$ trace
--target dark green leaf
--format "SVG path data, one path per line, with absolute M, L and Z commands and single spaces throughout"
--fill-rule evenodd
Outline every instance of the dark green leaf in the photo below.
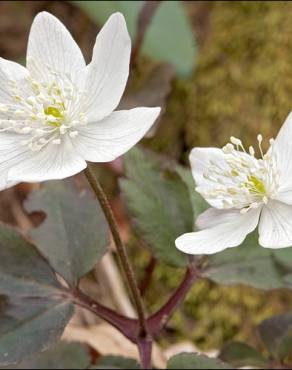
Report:
M 224 363 L 217 359 L 206 357 L 208 356 L 192 353 L 183 353 L 176 355 L 169 360 L 167 365 L 167 369 L 231 369 L 232 367 Z
M 156 12 L 147 31 L 144 43 L 142 48 L 142 52 L 149 57 L 155 60 L 170 63 L 176 68 L 177 72 L 184 76 L 189 75 L 192 71 L 194 65 L 196 53 L 196 46 L 192 30 L 191 25 L 186 15 L 182 4 L 178 1 L 166 1 L 161 3 Z M 137 29 L 137 21 L 139 13 L 145 1 L 73 1 L 74 4 L 82 8 L 89 16 L 94 21 L 101 25 L 103 25 L 109 16 L 116 11 L 120 11 L 125 16 L 130 35 L 134 41 Z
M 248 236 L 242 245 L 238 247 L 228 249 L 220 253 L 214 255 L 208 258 L 208 265 L 205 271 L 205 276 L 221 284 L 246 284 L 261 289 L 273 289 L 282 288 L 286 286 L 283 276 L 283 273 L 274 259 L 272 250 L 266 249 L 258 245 L 258 236 L 256 231 Z
M 87 349 L 82 345 L 78 343 L 68 343 L 60 342 L 52 347 L 48 350 L 44 352 L 33 355 L 28 358 L 22 362 L 14 366 L 13 365 L 13 369 L 87 369 L 90 364 L 90 358 Z M 11 367 L 7 367 L 4 369 L 12 369 Z
M 97 362 L 98 363 L 91 368 L 94 369 L 140 369 L 140 365 L 138 363 L 135 359 L 127 358 L 120 356 L 104 356 Z
M 55 275 L 50 266 L 33 245 L 14 229 L 0 224 L 0 348 L 0 365 L 4 366 L 18 362 L 33 353 L 44 350 L 58 340 L 72 314 L 73 306 L 62 297 L 61 286 L 56 279 Z
M 258 352 L 252 347 L 244 343 L 240 342 L 230 342 L 224 346 L 220 354 L 220 357 L 222 361 L 229 363 L 237 367 L 246 367 L 251 366 L 261 368 L 268 368 L 268 361 Z
M 120 181 L 121 188 L 128 208 L 138 232 L 150 247 L 155 255 L 164 262 L 176 266 L 184 266 L 187 260 L 185 255 L 177 250 L 174 243 L 175 239 L 180 235 L 193 229 L 193 214 L 188 190 L 177 174 L 168 171 L 164 172 L 160 170 L 159 161 L 147 155 L 140 150 L 136 148 L 128 153 L 125 157 L 125 170 L 127 178 Z
M 6 366 L 20 362 L 26 357 L 34 353 L 43 351 L 49 347 L 58 340 L 72 315 L 73 311 L 73 305 L 65 300 L 50 298 L 19 298 L 15 299 L 2 296 L 0 303 L 0 366 Z
M 30 234 L 32 238 L 36 243 L 38 248 L 49 261 L 51 265 L 69 284 L 74 285 L 84 275 L 89 272 L 105 253 L 108 242 L 108 230 L 106 222 L 101 210 L 98 204 L 92 196 L 87 192 L 78 192 L 72 181 L 67 180 L 65 181 L 52 181 L 45 184 L 42 189 L 34 192 L 26 203 L 26 208 L 29 212 L 36 211 L 45 211 L 47 216 L 44 222 L 37 228 L 32 230 Z
M 57 281 L 54 273 L 44 258 L 39 253 L 36 248 L 17 231 L 10 227 L 0 224 L 0 294 L 18 296 L 47 296 L 54 293 L 58 289 L 59 285 Z
M 259 325 L 258 329 L 262 340 L 266 347 L 275 359 L 280 360 L 284 359 L 287 355 L 291 354 L 292 350 L 292 313 L 290 313 L 272 317 L 264 321 Z

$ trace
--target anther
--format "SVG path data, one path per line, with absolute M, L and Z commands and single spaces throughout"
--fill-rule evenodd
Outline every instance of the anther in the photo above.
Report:
M 231 143 L 237 146 L 241 146 L 242 145 L 242 141 L 239 139 L 232 136 L 230 138 Z
M 223 148 L 223 152 L 225 153 L 229 153 L 233 151 L 234 150 L 234 146 L 230 143 L 226 144 Z
M 33 105 L 37 102 L 36 101 L 35 97 L 31 96 L 29 97 L 28 97 L 26 101 L 27 101 L 28 104 Z
M 251 145 L 249 148 L 249 152 L 251 156 L 254 156 L 255 155 L 255 151 L 253 147 Z

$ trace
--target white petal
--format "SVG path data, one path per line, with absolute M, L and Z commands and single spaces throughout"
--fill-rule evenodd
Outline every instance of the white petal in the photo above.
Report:
M 35 18 L 31 27 L 28 44 L 27 57 L 27 67 L 35 79 L 42 81 L 48 81 L 50 77 L 46 66 L 54 70 L 69 75 L 73 82 L 79 80 L 80 76 L 86 65 L 80 49 L 65 26 L 54 16 L 46 12 L 40 12 Z
M 220 215 L 221 216 L 225 214 L 226 214 L 226 210 L 217 209 L 217 208 L 210 207 L 210 208 L 205 211 L 201 214 L 198 217 L 196 221 L 196 226 L 200 229 L 204 229 L 208 228 L 213 227 L 221 223 Z
M 260 220 L 259 225 L 259 242 L 261 246 L 268 248 L 281 248 L 288 247 L 292 246 L 292 206 L 276 201 L 270 201 L 263 209 Z
M 22 83 L 23 80 L 28 76 L 28 72 L 26 68 L 17 63 L 0 58 L 0 104 L 11 104 L 11 103 L 15 104 L 15 101 L 13 97 L 13 93 L 11 89 L 10 83 L 12 80 L 18 83 Z
M 215 185 L 214 183 L 204 177 L 204 174 L 209 170 L 211 165 L 210 162 L 214 162 L 218 164 L 223 170 L 228 170 L 229 168 L 225 160 L 225 156 L 222 150 L 217 148 L 193 148 L 190 154 L 189 158 L 191 166 L 192 174 L 196 183 L 198 192 L 213 189 Z M 218 200 L 210 199 L 206 198 L 206 201 L 213 207 L 219 208 L 223 208 L 222 200 Z M 217 187 L 221 186 L 218 183 Z
M 16 81 L 21 80 L 28 76 L 28 71 L 26 68 L 19 64 L 15 62 L 7 60 L 3 58 L 0 58 L 0 68 L 1 72 L 5 74 L 5 76 L 9 79 L 15 80 Z
M 18 135 L 6 132 L 2 132 L 0 136 L 0 190 L 10 187 L 21 181 L 14 181 L 8 180 L 8 171 L 20 162 L 27 159 L 30 150 L 22 145 L 20 140 L 24 138 Z
M 74 140 L 75 148 L 85 160 L 93 162 L 106 162 L 111 161 L 123 154 L 136 144 L 147 132 L 153 124 L 160 112 L 160 108 L 145 108 L 141 107 L 126 111 L 118 111 L 114 112 L 109 116 L 99 122 L 90 124 L 83 126 L 79 126 L 79 134 Z
M 194 178 L 197 186 L 206 185 L 210 184 L 210 181 L 203 176 L 205 172 L 209 169 L 210 165 L 210 161 L 215 162 L 223 166 L 223 168 L 228 169 L 228 165 L 226 163 L 224 154 L 222 150 L 217 148 L 201 148 L 197 147 L 193 148 L 189 156 L 192 172 Z
M 292 154 L 292 111 L 286 119 L 279 132 L 275 140 L 274 145 L 274 152 L 276 156 L 277 160 L 277 166 L 280 174 L 278 194 L 276 198 L 281 201 L 288 204 L 292 204 L 292 182 L 291 178 L 292 168 L 292 160 L 291 162 Z
M 228 248 L 240 245 L 244 240 L 247 234 L 251 233 L 256 227 L 258 223 L 261 208 L 249 210 L 246 214 L 242 214 L 237 210 L 233 210 L 219 211 L 216 216 L 217 218 L 216 222 L 210 215 L 210 227 L 197 232 L 187 233 L 177 238 L 175 242 L 177 248 L 185 253 L 198 255 L 203 254 L 213 254 Z
M 292 181 L 290 180 L 289 182 L 289 180 L 283 184 L 279 186 L 278 192 L 274 198 L 275 199 L 281 202 L 285 203 L 289 205 L 292 205 Z
M 85 161 L 78 154 L 75 150 L 69 138 L 65 136 L 62 139 L 62 143 L 58 145 L 50 144 L 46 145 L 40 152 L 34 152 L 30 150 L 27 156 L 19 161 L 17 165 L 13 166 L 9 171 L 8 176 L 8 181 L 13 181 L 38 182 L 55 179 L 62 179 L 76 174 L 83 170 L 87 166 Z
M 89 121 L 96 121 L 103 118 L 108 115 L 117 107 L 125 88 L 128 77 L 131 45 L 131 41 L 127 29 L 126 23 L 123 15 L 119 13 L 114 13 L 109 19 L 97 36 L 96 43 L 94 47 L 92 61 L 87 68 L 87 81 L 85 88 L 87 94 L 87 98 L 85 110 L 87 114 Z

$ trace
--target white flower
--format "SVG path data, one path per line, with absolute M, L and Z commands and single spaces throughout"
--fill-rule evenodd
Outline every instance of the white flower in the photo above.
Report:
M 261 159 L 255 159 L 255 151 L 252 146 L 246 151 L 239 139 L 231 137 L 231 142 L 222 149 L 210 148 L 194 148 L 190 155 L 193 176 L 197 185 L 196 189 L 212 207 L 199 216 L 196 223 L 199 231 L 185 234 L 176 239 L 176 247 L 187 254 L 211 254 L 219 252 L 227 248 L 240 245 L 244 240 L 247 234 L 251 233 L 258 225 L 259 239 L 259 245 L 268 248 L 280 248 L 292 246 L 292 113 L 290 113 L 275 140 L 271 139 L 269 149 L 265 155 L 262 150 L 262 136 L 258 135 L 259 150 L 261 154 Z
M 111 161 L 124 153 L 137 143 L 151 127 L 160 112 L 159 108 L 138 108 L 126 111 L 113 111 L 118 105 L 126 85 L 128 76 L 131 45 L 124 18 L 121 14 L 117 13 L 111 16 L 98 35 L 95 44 L 91 63 L 87 67 L 80 50 L 68 31 L 58 19 L 46 12 L 42 12 L 36 16 L 32 25 L 29 37 L 26 68 L 16 63 L 0 58 L 0 190 L 22 181 L 33 182 L 64 178 L 78 173 L 87 166 L 86 161 L 97 162 Z

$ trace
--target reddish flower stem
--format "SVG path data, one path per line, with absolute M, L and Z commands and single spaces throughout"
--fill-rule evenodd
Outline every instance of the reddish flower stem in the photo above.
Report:
M 183 280 L 179 286 L 166 303 L 166 304 L 150 317 L 147 321 L 150 334 L 154 337 L 158 335 L 164 327 L 170 318 L 173 313 L 183 301 L 196 280 L 200 275 L 198 270 L 194 263 L 192 262 L 187 269 Z
M 151 369 L 152 348 L 153 346 L 153 338 L 150 337 L 146 338 L 148 337 L 141 339 L 137 342 L 137 344 L 141 361 L 141 368 L 144 369 Z
M 71 296 L 73 303 L 90 311 L 113 326 L 118 330 L 126 337 L 131 341 L 136 344 L 137 342 L 137 337 L 139 334 L 139 322 L 135 319 L 131 319 L 124 316 L 111 309 L 106 307 L 87 296 L 83 292 L 78 289 L 76 289 Z
M 128 284 L 129 289 L 132 295 L 133 300 L 137 311 L 141 335 L 147 335 L 148 330 L 147 328 L 146 317 L 143 303 L 142 299 L 134 273 L 133 269 L 128 256 L 127 251 L 120 235 L 118 225 L 113 213 L 107 197 L 102 188 L 96 177 L 88 164 L 87 168 L 83 171 L 96 196 L 98 200 L 106 218 L 111 231 L 118 255 L 120 259 L 121 265 L 125 274 Z
M 77 289 L 71 293 L 71 298 L 74 303 L 89 310 L 109 323 L 117 329 L 126 337 L 138 346 L 142 368 L 147 369 L 151 368 L 151 358 L 153 338 L 159 334 L 170 318 L 172 314 L 182 302 L 189 291 L 193 284 L 199 276 L 199 272 L 194 262 L 191 260 L 183 280 L 180 285 L 161 309 L 146 319 L 143 302 L 141 296 L 127 253 L 126 249 L 120 236 L 118 226 L 104 191 L 89 166 L 84 172 L 103 210 L 111 230 L 124 271 L 135 303 L 138 315 L 138 319 L 130 319 L 96 302 L 79 290 Z
M 170 318 L 173 313 L 183 301 L 196 280 L 200 276 L 200 272 L 197 268 L 194 262 L 190 262 L 190 264 L 181 283 L 165 304 L 155 313 L 149 317 L 146 321 L 148 332 L 146 335 L 141 332 L 139 322 L 137 319 L 130 319 L 104 306 L 90 298 L 78 289 L 69 293 L 71 300 L 76 304 L 87 309 L 96 315 L 112 325 L 122 333 L 127 338 L 138 346 L 142 368 L 147 369 L 151 369 L 151 359 L 153 340 L 154 337 L 158 336 Z

